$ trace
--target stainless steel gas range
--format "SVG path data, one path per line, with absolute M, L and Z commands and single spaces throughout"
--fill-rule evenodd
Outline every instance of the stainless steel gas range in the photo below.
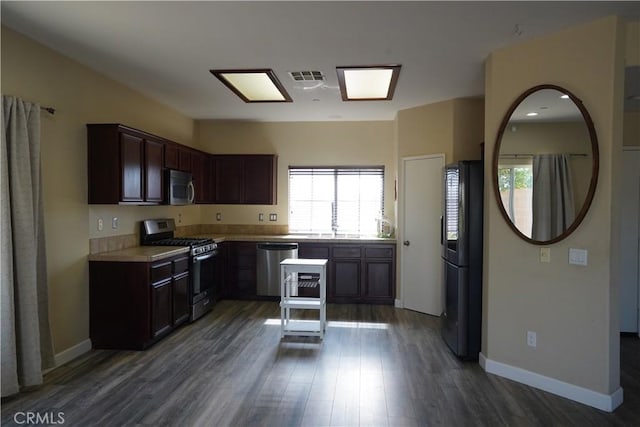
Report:
M 220 275 L 218 258 L 219 252 L 217 245 L 214 240 L 208 238 L 192 237 L 174 237 L 175 229 L 175 221 L 171 218 L 163 219 L 148 219 L 141 222 L 141 245 L 168 246 L 184 246 L 190 248 L 190 299 L 191 303 L 190 316 L 190 322 L 195 320 L 212 310 L 216 297 L 216 292 L 219 288 Z

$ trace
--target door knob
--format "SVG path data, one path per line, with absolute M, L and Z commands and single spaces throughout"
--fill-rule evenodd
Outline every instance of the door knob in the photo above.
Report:
M 409 246 L 410 245 L 410 241 L 406 240 L 403 242 L 404 247 L 405 246 Z

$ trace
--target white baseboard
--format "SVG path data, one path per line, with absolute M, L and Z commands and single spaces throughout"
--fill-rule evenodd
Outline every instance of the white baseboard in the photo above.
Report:
M 395 307 L 398 308 L 403 308 L 403 305 L 402 300 L 398 299 L 395 299 L 394 304 Z
M 78 344 L 67 349 L 59 353 L 55 354 L 54 359 L 55 366 L 43 372 L 45 374 L 62 365 L 69 362 L 78 357 L 84 354 L 92 349 L 92 344 L 90 339 L 86 339 L 88 340 L 83 341 Z
M 604 411 L 611 412 L 623 403 L 623 389 L 619 388 L 613 393 L 609 395 L 601 393 L 529 371 L 489 359 L 480 352 L 479 359 L 479 365 L 487 372 L 493 374 L 536 388 L 564 397 L 569 399 Z

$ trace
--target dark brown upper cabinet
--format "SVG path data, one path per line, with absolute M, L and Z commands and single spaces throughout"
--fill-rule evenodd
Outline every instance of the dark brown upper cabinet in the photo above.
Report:
M 209 204 L 214 203 L 215 190 L 213 186 L 213 182 L 214 178 L 213 173 L 215 165 L 211 155 L 207 153 L 189 148 L 176 143 L 169 142 L 165 144 L 164 165 L 165 169 L 170 169 L 179 170 L 192 173 L 195 191 L 195 204 Z
M 212 156 L 206 153 L 195 150 L 191 152 L 191 170 L 194 183 L 195 193 L 195 204 L 209 204 L 214 203 L 214 199 L 215 191 L 213 182 L 214 178 L 215 163 Z
M 168 168 L 192 173 L 194 183 L 196 204 L 251 204 L 276 205 L 277 155 L 214 155 L 185 146 L 130 127 L 118 124 L 87 124 L 88 146 L 88 203 L 93 204 L 126 204 L 149 205 L 165 203 L 165 172 Z
M 165 146 L 165 151 L 164 168 L 178 170 L 188 172 L 192 172 L 192 149 L 189 148 L 176 143 L 167 143 Z
M 164 168 L 170 169 L 179 170 L 179 148 L 178 144 L 170 143 L 166 143 L 164 149 Z
M 277 170 L 277 155 L 214 155 L 214 161 L 215 203 L 222 204 L 254 204 L 271 205 L 276 204 L 277 198 L 276 180 Z
M 237 155 L 215 155 L 215 202 L 221 204 L 240 204 L 243 200 L 243 181 L 244 167 L 243 156 Z
M 144 161 L 145 169 L 144 168 L 145 186 L 144 200 L 148 202 L 162 203 L 164 198 L 164 180 L 163 167 L 163 150 L 164 146 L 163 142 L 150 139 L 145 139 Z
M 88 147 L 88 203 L 93 204 L 159 204 L 163 202 L 164 188 L 163 172 L 164 156 L 164 141 L 158 137 L 118 124 L 87 124 Z

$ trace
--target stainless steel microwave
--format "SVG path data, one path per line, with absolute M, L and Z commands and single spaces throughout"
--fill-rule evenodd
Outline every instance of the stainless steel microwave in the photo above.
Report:
M 195 195 L 195 190 L 191 173 L 175 170 L 168 170 L 167 189 L 167 201 L 169 205 L 186 205 L 194 203 Z

